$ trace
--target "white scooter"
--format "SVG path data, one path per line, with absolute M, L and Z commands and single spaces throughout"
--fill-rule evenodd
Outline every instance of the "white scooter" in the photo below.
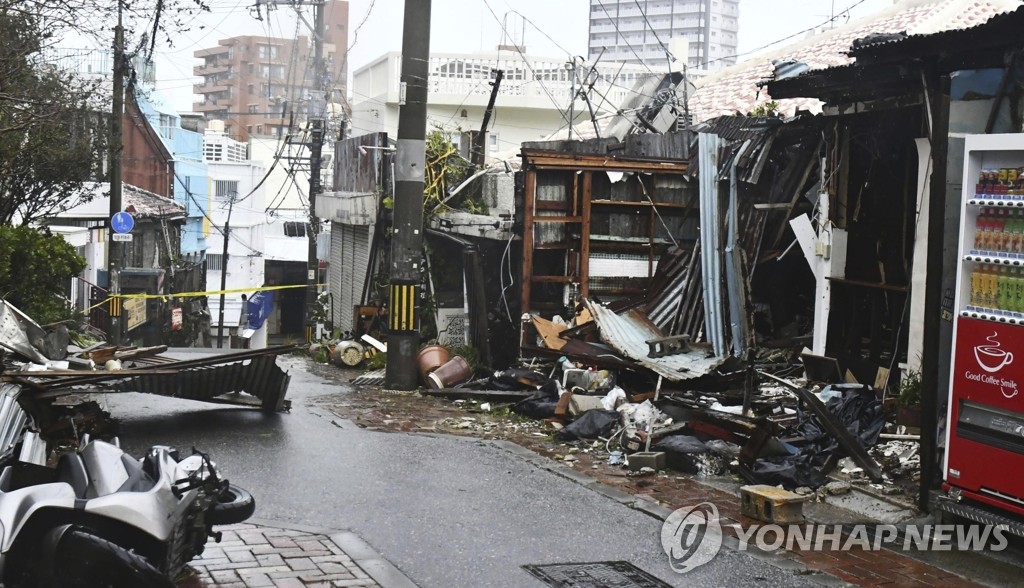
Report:
M 182 460 L 170 447 L 154 446 L 141 461 L 132 458 L 121 450 L 118 443 L 85 440 L 80 450 L 60 456 L 56 469 L 20 460 L 0 472 L 0 575 L 4 587 L 109 587 L 120 588 L 173 587 L 190 560 L 202 553 L 208 536 L 220 540 L 212 525 L 240 523 L 252 515 L 255 507 L 252 495 L 220 478 L 208 455 L 196 452 Z M 41 441 L 30 431 L 24 435 L 21 456 L 40 453 L 31 446 Z

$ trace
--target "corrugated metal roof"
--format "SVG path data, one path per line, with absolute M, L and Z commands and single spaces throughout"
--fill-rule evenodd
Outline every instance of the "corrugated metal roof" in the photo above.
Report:
M 708 351 L 699 348 L 687 353 L 657 358 L 648 358 L 649 348 L 646 341 L 665 337 L 640 311 L 631 310 L 619 315 L 601 305 L 586 301 L 587 306 L 599 327 L 601 340 L 623 355 L 669 380 L 675 382 L 688 380 L 708 374 L 724 361 L 724 358 L 709 357 Z
M 718 116 L 738 113 L 745 114 L 772 100 L 765 89 L 759 87 L 759 82 L 773 78 L 775 61 L 805 63 L 811 71 L 846 65 L 854 61 L 849 52 L 854 40 L 865 38 L 874 33 L 894 33 L 905 32 L 909 35 L 922 35 L 974 27 L 983 24 L 996 15 L 1018 9 L 1024 3 L 1020 0 L 904 0 L 891 7 L 872 15 L 768 53 L 754 57 L 699 81 L 697 90 L 691 95 L 690 108 L 697 122 Z M 780 100 L 778 112 L 790 116 L 798 110 L 821 111 L 821 102 L 816 99 L 799 98 Z
M 1016 24 L 1024 13 L 1024 6 L 1020 6 L 1015 10 L 996 15 L 986 20 L 961 28 L 950 29 L 910 36 L 896 37 L 878 37 L 871 39 L 863 39 L 855 45 L 850 54 L 856 58 L 861 52 L 869 52 L 878 48 L 903 44 L 908 41 L 917 42 L 940 38 L 951 33 L 969 32 L 979 30 L 986 26 L 998 24 L 996 23 Z
M 184 218 L 185 214 L 185 207 L 171 199 L 163 197 L 134 186 L 123 185 L 123 201 L 125 205 L 125 210 L 141 218 L 153 218 L 162 219 Z

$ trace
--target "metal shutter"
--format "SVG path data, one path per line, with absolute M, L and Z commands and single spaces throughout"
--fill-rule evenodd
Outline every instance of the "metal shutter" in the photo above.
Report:
M 330 277 L 331 291 L 334 295 L 334 306 L 335 326 L 343 331 L 353 329 L 353 307 L 361 303 L 363 287 L 368 269 L 371 227 L 335 224 L 332 227 Z

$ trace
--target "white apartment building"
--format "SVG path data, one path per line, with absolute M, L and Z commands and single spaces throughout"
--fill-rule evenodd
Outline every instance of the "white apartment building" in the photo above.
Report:
M 602 61 L 592 74 L 590 64 L 565 59 L 534 57 L 512 47 L 501 51 L 473 53 L 432 53 L 429 61 L 428 131 L 438 128 L 454 135 L 460 132 L 479 130 L 490 94 L 495 70 L 503 70 L 504 74 L 488 131 L 488 155 L 517 150 L 523 142 L 541 140 L 563 129 L 568 140 L 568 113 L 572 104 L 574 128 L 579 131 L 594 133 L 587 102 L 578 96 L 574 102 L 570 99 L 591 75 L 598 78 L 589 94 L 592 107 L 601 123 L 612 114 L 629 94 L 635 82 L 650 73 L 647 67 Z M 389 52 L 355 71 L 353 81 L 351 136 L 385 131 L 392 138 L 397 136 L 400 85 L 401 53 Z
M 225 290 L 247 290 L 250 295 L 265 284 L 264 253 L 265 198 L 262 186 L 257 187 L 266 170 L 259 163 L 248 160 L 246 144 L 235 141 L 226 135 L 219 121 L 212 121 L 204 136 L 204 157 L 208 166 L 210 182 L 208 214 L 212 223 L 206 239 L 206 282 L 208 291 L 220 291 L 222 283 Z M 211 317 L 211 338 L 217 347 L 218 328 L 223 317 L 223 347 L 230 347 L 229 337 L 243 334 L 239 327 L 243 306 L 242 293 L 231 293 L 224 296 L 224 311 L 222 315 L 219 293 L 208 296 L 208 307 Z M 266 325 L 252 334 L 249 345 L 253 348 L 266 347 L 269 319 Z M 225 232 L 227 236 L 227 258 L 224 254 Z
M 736 63 L 739 28 L 739 0 L 615 0 L 591 0 L 588 50 L 590 58 L 631 63 L 644 63 L 658 71 L 667 69 L 666 47 L 676 59 L 694 70 L 718 71 Z

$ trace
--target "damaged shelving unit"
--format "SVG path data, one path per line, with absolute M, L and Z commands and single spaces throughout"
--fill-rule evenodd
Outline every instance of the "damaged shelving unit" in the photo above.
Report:
M 577 154 L 550 150 L 524 148 L 523 258 L 521 304 L 522 312 L 555 313 L 570 302 L 598 294 L 607 300 L 643 294 L 655 272 L 658 258 L 673 243 L 669 233 L 682 234 L 692 203 L 690 189 L 683 178 L 687 170 L 687 162 L 679 160 L 624 159 L 605 154 Z M 555 284 L 555 288 L 544 288 L 544 284 Z

